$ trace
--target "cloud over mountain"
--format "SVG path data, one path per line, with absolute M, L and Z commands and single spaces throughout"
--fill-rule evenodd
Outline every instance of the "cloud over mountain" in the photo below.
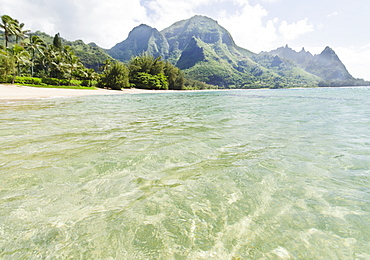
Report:
M 148 24 L 160 30 L 164 29 L 168 24 L 197 15 L 205 15 L 213 18 L 233 34 L 236 44 L 256 52 L 272 49 L 287 43 L 294 48 L 299 49 L 304 46 L 311 51 L 315 48 L 322 46 L 329 45 L 335 48 L 346 48 L 348 52 L 357 47 L 358 51 L 369 42 L 365 32 L 370 21 L 368 0 L 358 0 L 350 5 L 344 1 L 331 0 L 327 1 L 316 0 L 308 1 L 284 0 L 191 0 L 187 1 L 177 0 L 107 0 L 103 1 L 95 0 L 15 0 L 9 1 L 1 0 L 0 9 L 3 14 L 7 14 L 25 23 L 28 29 L 44 31 L 52 35 L 58 32 L 64 37 L 71 40 L 75 40 L 80 38 L 86 42 L 94 42 L 105 48 L 111 48 L 115 44 L 125 39 L 132 28 L 143 23 Z M 370 72 L 365 73 L 361 72 L 358 76 L 370 79 Z M 356 67 L 350 58 L 347 63 L 349 67 Z M 359 56 L 369 55 L 366 51 Z

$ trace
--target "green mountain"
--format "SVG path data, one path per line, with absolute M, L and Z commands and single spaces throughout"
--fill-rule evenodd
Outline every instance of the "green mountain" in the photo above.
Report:
M 85 67 L 94 69 L 95 71 L 99 70 L 106 60 L 113 60 L 111 56 L 110 56 L 101 48 L 94 43 L 85 44 L 82 40 L 71 41 L 61 38 L 62 44 L 71 46 L 76 56 L 80 58 L 81 62 L 83 63 Z M 42 32 L 38 31 L 32 34 L 38 36 L 48 45 L 53 43 L 53 39 L 54 37 Z
M 128 62 L 133 56 L 137 56 L 143 53 L 143 52 L 147 52 L 156 57 L 160 56 L 167 59 L 169 52 L 169 46 L 167 41 L 165 37 L 158 30 L 147 25 L 142 24 L 139 26 L 134 28 L 129 34 L 128 38 L 124 41 L 115 45 L 115 46 L 107 51 L 107 53 L 116 59 L 124 62 Z
M 223 87 L 227 87 L 233 85 L 240 87 L 244 84 L 251 81 L 254 82 L 263 78 L 267 79 L 278 77 L 276 74 L 266 69 L 255 62 L 249 57 L 254 53 L 237 46 L 228 31 L 222 27 L 215 21 L 207 17 L 201 16 L 194 16 L 191 19 L 180 21 L 161 31 L 168 41 L 170 49 L 170 53 L 168 59 L 179 68 L 184 70 L 189 77 Z
M 297 86 L 318 86 L 364 85 L 370 83 L 353 78 L 335 53 L 330 47 L 326 47 L 323 52 L 317 55 L 313 55 L 303 49 L 297 52 L 287 46 L 268 52 L 262 52 L 257 54 L 236 45 L 230 33 L 211 18 L 197 15 L 189 19 L 177 22 L 161 31 L 143 24 L 134 28 L 125 40 L 108 50 L 104 50 L 93 43 L 87 44 L 80 40 L 72 42 L 62 39 L 63 45 L 70 45 L 85 66 L 97 70 L 103 65 L 106 60 L 119 60 L 126 63 L 134 56 L 138 56 L 145 52 L 156 57 L 161 57 L 182 69 L 188 79 L 197 80 L 224 88 L 259 88 L 263 87 L 274 88 Z M 52 44 L 53 37 L 41 32 L 34 32 L 48 44 Z M 0 41 L 4 41 L 1 36 Z
M 312 86 L 318 84 L 322 79 L 318 76 L 317 76 L 306 71 L 299 66 L 294 62 L 292 60 L 275 55 L 263 54 L 257 54 L 251 57 L 253 60 L 259 64 L 273 71 L 286 80 L 285 85 L 289 84 L 293 86 Z
M 349 73 L 345 66 L 336 54 L 330 47 L 326 47 L 319 55 L 315 55 L 313 60 L 307 63 L 305 70 L 311 73 L 319 76 L 325 80 L 354 80 L 353 76 Z
M 184 71 L 187 77 L 222 87 L 236 87 L 240 88 L 259 87 L 282 87 L 286 85 L 314 85 L 318 83 L 318 78 L 310 74 L 295 66 L 285 66 L 284 69 L 269 68 L 261 59 L 255 59 L 256 55 L 250 51 L 237 46 L 229 32 L 212 19 L 204 16 L 195 16 L 189 19 L 177 22 L 160 32 L 146 25 L 141 25 L 133 29 L 126 40 L 118 44 L 111 49 L 107 51 L 113 58 L 126 62 L 133 56 L 146 52 L 156 57 L 160 56 L 169 61 Z
M 94 69 L 95 71 L 99 70 L 106 60 L 113 60 L 113 58 L 106 53 L 104 49 L 101 48 L 94 43 L 85 44 L 82 40 L 71 41 L 61 38 L 62 44 L 71 46 L 76 56 L 80 58 L 81 62 L 83 63 L 85 67 Z M 32 32 L 32 36 L 33 35 L 39 36 L 47 46 L 53 44 L 53 40 L 54 36 L 51 36 L 45 33 L 40 31 L 35 31 L 37 32 Z M 0 44 L 3 45 L 4 39 L 0 31 Z M 15 38 L 10 36 L 10 43 L 13 44 L 15 43 Z M 27 38 L 23 40 L 23 44 L 30 40 Z
M 265 55 L 278 56 L 278 57 L 293 61 L 293 62 L 301 68 L 305 68 L 308 62 L 312 60 L 315 57 L 309 52 L 305 51 L 304 47 L 300 52 L 297 52 L 289 47 L 287 44 L 285 47 L 280 47 L 275 50 L 273 50 L 269 52 L 261 52 L 260 55 Z
M 267 55 L 271 55 L 277 57 L 288 59 L 294 62 L 295 65 L 305 70 L 305 71 L 315 75 L 326 81 L 342 81 L 355 80 L 350 74 L 335 52 L 330 47 L 326 47 L 321 53 L 317 55 L 313 55 L 303 49 L 299 52 L 295 51 L 286 45 L 285 47 L 281 47 L 273 51 L 261 53 Z

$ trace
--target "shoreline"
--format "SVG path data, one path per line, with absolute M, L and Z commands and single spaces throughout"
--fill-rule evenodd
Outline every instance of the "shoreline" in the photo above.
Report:
M 78 89 L 49 88 L 34 87 L 8 84 L 0 84 L 0 101 L 14 101 L 18 100 L 41 99 L 49 98 L 70 97 L 86 96 L 95 95 L 114 95 L 131 94 L 154 93 L 177 93 L 181 92 L 204 91 L 216 91 L 214 90 L 156 90 L 134 89 L 113 90 L 101 89 L 92 90 Z

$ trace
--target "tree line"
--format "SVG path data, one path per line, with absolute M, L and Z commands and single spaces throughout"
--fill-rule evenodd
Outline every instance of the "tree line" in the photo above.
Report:
M 12 18 L 8 15 L 1 16 L 0 27 L 4 40 L 4 45 L 0 47 L 0 81 L 12 83 L 16 82 L 41 85 L 77 85 L 90 86 L 95 85 L 99 87 L 118 90 L 132 87 L 150 89 L 172 89 L 176 90 L 185 89 L 196 89 L 211 88 L 211 86 L 204 83 L 186 79 L 182 71 L 169 62 L 163 61 L 160 57 L 156 58 L 145 53 L 131 59 L 127 64 L 116 61 L 107 60 L 103 66 L 97 71 L 86 68 L 75 54 L 71 46 L 65 45 L 64 47 L 59 33 L 54 36 L 53 43 L 48 45 L 38 36 L 31 33 L 30 30 L 24 30 L 24 24 Z

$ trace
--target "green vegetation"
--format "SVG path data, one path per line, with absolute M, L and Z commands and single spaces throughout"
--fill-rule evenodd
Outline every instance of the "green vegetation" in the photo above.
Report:
M 12 75 L 8 75 L 1 78 L 1 82 L 6 83 L 11 83 L 20 85 L 40 87 L 52 87 L 78 89 L 95 89 L 97 88 L 92 86 L 89 81 L 83 80 L 74 80 L 70 81 L 66 79 L 46 78 L 29 77 L 25 76 L 19 76 L 13 77 Z M 93 85 L 94 85 L 98 84 L 95 81 Z M 2 67 L 0 66 L 0 68 L 4 68 Z
M 29 40 L 20 41 L 28 36 L 23 29 L 24 24 L 20 24 L 9 16 L 3 14 L 1 26 L 3 30 L 4 45 L 0 49 L 0 82 L 40 86 L 54 86 L 80 88 L 90 88 L 95 85 L 99 87 L 118 90 L 131 87 L 151 89 L 172 89 L 176 90 L 185 89 L 212 88 L 212 86 L 193 80 L 186 80 L 181 70 L 170 63 L 163 61 L 160 57 L 156 58 L 144 52 L 136 57 L 132 57 L 127 65 L 113 59 L 103 52 L 100 48 L 93 44 L 87 45 L 81 41 L 67 42 L 57 33 L 53 38 L 41 32 L 30 34 Z M 88 68 L 82 63 L 81 56 L 85 61 L 90 59 L 93 61 L 87 63 L 92 68 Z M 105 58 L 104 63 L 99 59 Z M 91 49 L 95 52 L 92 56 Z M 95 69 L 102 74 L 96 73 Z M 75 52 L 79 53 L 78 57 Z
M 131 57 L 145 52 L 156 57 L 162 57 L 182 70 L 185 78 L 205 82 L 223 88 L 271 88 L 304 87 L 318 86 L 319 82 L 329 80 L 340 81 L 344 84 L 354 79 L 346 70 L 343 64 L 331 49 L 327 48 L 319 55 L 314 56 L 303 49 L 298 54 L 287 46 L 268 53 L 255 54 L 236 45 L 229 32 L 215 21 L 207 17 L 201 16 L 195 16 L 189 19 L 177 22 L 160 32 L 150 26 L 142 25 L 134 28 L 130 33 L 127 39 L 106 51 L 115 58 L 127 63 Z M 361 80 L 355 83 L 360 84 Z
M 156 57 L 163 57 L 167 61 L 181 69 L 185 78 L 199 81 L 222 88 L 279 88 L 295 86 L 315 86 L 319 82 L 319 78 L 292 65 L 287 71 L 284 68 L 278 69 L 266 66 L 263 62 L 259 63 L 264 59 L 254 59 L 256 55 L 251 52 L 236 45 L 228 31 L 222 27 L 215 21 L 207 17 L 201 16 L 194 16 L 191 19 L 180 21 L 159 32 L 154 28 L 145 25 L 141 25 L 133 29 L 126 40 L 118 44 L 106 52 L 125 63 L 128 58 L 139 54 L 145 52 Z M 148 81 L 147 75 L 140 75 Z
M 285 47 L 281 47 L 275 50 L 257 55 L 254 57 L 260 62 L 276 71 L 280 71 L 285 74 L 288 72 L 286 76 L 294 78 L 304 83 L 302 76 L 302 72 L 311 75 L 311 79 L 314 80 L 319 87 L 359 86 L 370 85 L 370 83 L 361 79 L 356 79 L 349 73 L 344 65 L 334 51 L 330 47 L 326 47 L 319 55 L 313 55 L 305 50 L 304 48 L 298 53 L 286 45 Z
M 123 63 L 117 62 L 116 62 L 112 64 L 111 62 L 107 61 L 102 74 L 99 79 L 98 84 L 99 87 L 104 88 L 108 88 L 116 90 L 120 90 L 120 89 L 129 87 L 129 79 L 128 75 L 129 73 L 127 68 Z
M 130 81 L 132 85 L 138 88 L 161 89 L 183 89 L 184 85 L 184 79 L 182 74 L 180 70 L 168 62 L 164 62 L 160 57 L 156 58 L 144 53 L 138 57 L 134 57 L 129 61 Z
M 314 56 L 304 50 L 297 52 L 286 46 L 270 52 L 255 54 L 236 45 L 229 32 L 215 21 L 207 17 L 197 16 L 176 23 L 160 32 L 156 29 L 146 25 L 137 26 L 130 32 L 129 37 L 109 50 L 104 50 L 93 43 L 87 44 L 80 40 L 72 42 L 66 41 L 58 33 L 53 37 L 39 31 L 32 33 L 23 29 L 24 25 L 7 15 L 2 15 L 0 23 L 0 81 L 5 82 L 21 83 L 20 77 L 41 78 L 41 85 L 73 85 L 90 87 L 95 86 L 111 89 L 119 89 L 132 87 L 150 89 L 171 89 L 175 90 L 188 89 L 233 88 L 245 89 L 256 88 L 277 88 L 322 86 L 369 85 L 370 83 L 360 79 L 354 79 L 348 72 L 333 50 L 329 46 L 320 54 Z M 37 80 L 31 80 L 25 84 L 39 84 Z
M 24 24 L 19 22 L 7 15 L 1 16 L 1 27 L 4 31 L 4 45 L 0 50 L 0 60 L 2 61 L 0 67 L 0 82 L 42 85 L 83 85 L 90 86 L 95 77 L 94 73 L 85 67 L 74 53 L 70 46 L 63 46 L 59 33 L 54 36 L 52 44 L 47 45 L 38 35 L 32 35 L 28 41 L 19 41 L 27 37 L 28 30 L 23 30 Z
M 106 60 L 114 61 L 114 59 L 106 53 L 103 49 L 99 47 L 94 43 L 85 44 L 82 40 L 77 40 L 72 42 L 68 41 L 61 37 L 59 37 L 61 42 L 63 46 L 70 46 L 74 53 L 80 60 L 83 65 L 87 68 L 92 69 L 96 72 L 100 72 L 100 69 L 104 64 Z M 38 31 L 32 33 L 33 36 L 37 36 L 47 45 L 53 44 L 53 37 L 45 33 Z
M 252 58 L 253 60 L 264 67 L 276 73 L 279 77 L 274 79 L 275 86 L 279 88 L 284 87 L 295 87 L 316 86 L 321 79 L 317 76 L 311 74 L 296 66 L 294 62 L 290 60 L 282 58 L 276 55 L 275 56 L 266 54 L 253 55 Z
M 0 77 L 2 78 L 6 78 L 11 75 L 15 72 L 15 62 L 13 58 L 9 56 L 4 54 L 0 51 L 0 65 L 1 63 L 0 70 Z
M 141 24 L 131 31 L 127 40 L 119 43 L 115 46 L 109 50 L 107 50 L 107 53 L 116 59 L 126 63 L 130 61 L 133 56 L 138 56 L 144 52 L 148 53 L 155 57 L 161 57 L 165 59 L 167 58 L 169 50 L 168 49 L 168 44 L 166 39 L 158 30 L 147 25 Z
M 370 81 L 366 81 L 362 79 L 350 79 L 348 80 L 332 80 L 320 81 L 318 84 L 319 87 L 335 87 L 352 86 L 370 86 Z
M 317 85 L 319 79 L 308 73 L 302 72 L 296 77 L 295 73 L 291 72 L 295 69 L 290 68 L 290 72 L 282 73 L 253 58 L 258 55 L 239 47 L 235 44 L 230 34 L 215 21 L 209 18 L 201 16 L 196 16 L 188 20 L 181 21 L 161 31 L 167 38 L 171 49 L 177 49 L 181 51 L 180 55 L 174 53 L 169 55 L 176 63 L 179 68 L 184 70 L 186 77 L 203 81 L 221 88 L 281 88 L 295 86 Z
M 113 62 L 107 61 L 104 67 L 103 72 L 99 80 L 98 86 L 106 88 L 117 89 L 132 87 L 144 89 L 154 89 L 158 90 L 165 89 L 177 90 L 188 89 L 203 89 L 212 88 L 212 86 L 197 81 L 185 79 L 181 70 L 170 63 L 161 59 L 161 57 L 156 58 L 146 53 L 143 53 L 136 57 L 132 57 L 127 66 L 120 62 Z

